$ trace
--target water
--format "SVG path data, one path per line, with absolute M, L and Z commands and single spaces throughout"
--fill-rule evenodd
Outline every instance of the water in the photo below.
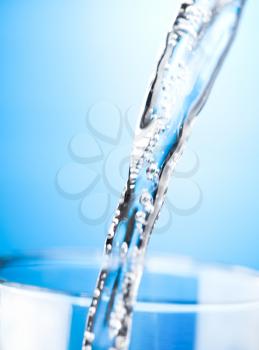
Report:
M 190 127 L 206 101 L 214 81 L 235 35 L 245 0 L 189 0 L 182 4 L 172 29 L 167 35 L 165 47 L 157 67 L 135 135 L 129 170 L 129 176 L 106 239 L 104 263 L 99 275 L 88 315 L 83 343 L 83 350 L 124 350 L 128 348 L 132 323 L 133 310 L 143 270 L 143 261 L 154 225 L 159 215 L 174 167 L 182 152 L 184 143 L 188 137 Z

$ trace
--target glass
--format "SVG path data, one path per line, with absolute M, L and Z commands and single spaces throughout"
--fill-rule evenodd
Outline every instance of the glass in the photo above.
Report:
M 130 350 L 148 349 L 153 350 L 258 350 L 259 346 L 259 274 L 255 271 L 239 267 L 216 266 L 197 263 L 188 258 L 168 256 L 148 257 L 134 317 L 133 330 Z M 81 349 L 82 336 L 84 329 L 86 313 L 94 286 L 101 259 L 100 255 L 87 252 L 52 252 L 1 259 L 0 276 L 0 350 L 16 349 L 23 350 L 72 350 Z

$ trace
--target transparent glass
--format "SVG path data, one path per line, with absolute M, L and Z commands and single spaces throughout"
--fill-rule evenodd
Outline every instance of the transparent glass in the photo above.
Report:
M 148 257 L 137 305 L 135 309 L 132 338 L 130 350 L 146 349 L 151 350 L 191 350 L 259 350 L 259 274 L 255 271 L 238 267 L 213 266 L 197 263 L 187 258 L 168 256 Z M 100 255 L 87 252 L 50 252 L 39 254 L 7 258 L 1 259 L 0 276 L 0 350 L 16 349 L 23 350 L 80 350 L 87 311 L 101 259 Z

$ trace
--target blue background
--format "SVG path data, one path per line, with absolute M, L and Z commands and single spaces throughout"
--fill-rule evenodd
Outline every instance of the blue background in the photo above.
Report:
M 120 136 L 127 129 L 125 111 L 134 104 L 130 119 L 134 126 L 139 111 L 162 44 L 175 14 L 173 1 L 166 0 L 100 1 L 0 0 L 0 155 L 1 159 L 0 182 L 0 254 L 8 254 L 28 249 L 32 250 L 65 247 L 94 247 L 101 250 L 107 225 L 117 202 L 116 194 L 103 180 L 103 166 L 109 154 L 115 151 L 114 162 L 130 152 L 131 140 Z M 248 1 L 237 39 L 225 63 L 208 102 L 195 126 L 187 151 L 187 159 L 178 165 L 184 173 L 188 173 L 188 160 L 193 161 L 192 154 L 197 154 L 199 161 L 197 169 L 186 176 L 180 176 L 181 183 L 171 190 L 178 207 L 185 206 L 197 196 L 197 183 L 202 193 L 202 201 L 199 207 L 185 215 L 181 212 L 162 213 L 165 217 L 171 214 L 170 225 L 153 235 L 150 250 L 189 255 L 202 260 L 239 264 L 259 268 L 258 244 L 259 240 L 259 222 L 258 218 L 259 198 L 259 146 L 258 142 L 259 124 L 258 71 L 259 51 L 256 38 L 259 6 L 258 1 Z M 89 134 L 89 147 L 93 147 L 99 136 L 85 122 L 92 104 L 98 107 L 94 115 L 95 127 L 108 135 L 115 135 L 111 143 L 99 138 L 98 145 L 102 149 L 101 156 L 89 165 L 97 174 L 99 182 L 89 190 L 77 196 L 63 195 L 57 185 L 57 175 L 64 165 L 73 162 L 83 165 L 87 173 L 88 163 L 81 159 L 73 159 L 68 148 L 72 136 L 82 132 Z M 92 222 L 85 220 L 79 213 L 79 206 L 85 198 L 84 211 L 95 213 L 105 201 L 109 208 L 102 219 Z M 109 106 L 118 106 L 122 123 L 121 128 L 114 126 L 112 117 L 102 105 L 103 100 L 108 101 Z M 117 184 L 114 168 L 105 174 Z M 79 181 L 76 175 L 73 182 Z

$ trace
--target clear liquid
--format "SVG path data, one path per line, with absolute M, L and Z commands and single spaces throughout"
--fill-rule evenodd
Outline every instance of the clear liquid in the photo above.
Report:
M 143 270 L 143 261 L 153 228 L 163 204 L 169 181 L 175 165 L 181 154 L 184 143 L 188 137 L 190 126 L 206 101 L 213 83 L 235 35 L 245 0 L 192 0 L 183 2 L 171 31 L 167 35 L 165 48 L 158 64 L 155 77 L 151 85 L 135 136 L 131 158 L 128 180 L 122 195 L 106 240 L 104 263 L 99 275 L 88 315 L 82 350 L 126 350 L 129 345 L 133 309 Z

